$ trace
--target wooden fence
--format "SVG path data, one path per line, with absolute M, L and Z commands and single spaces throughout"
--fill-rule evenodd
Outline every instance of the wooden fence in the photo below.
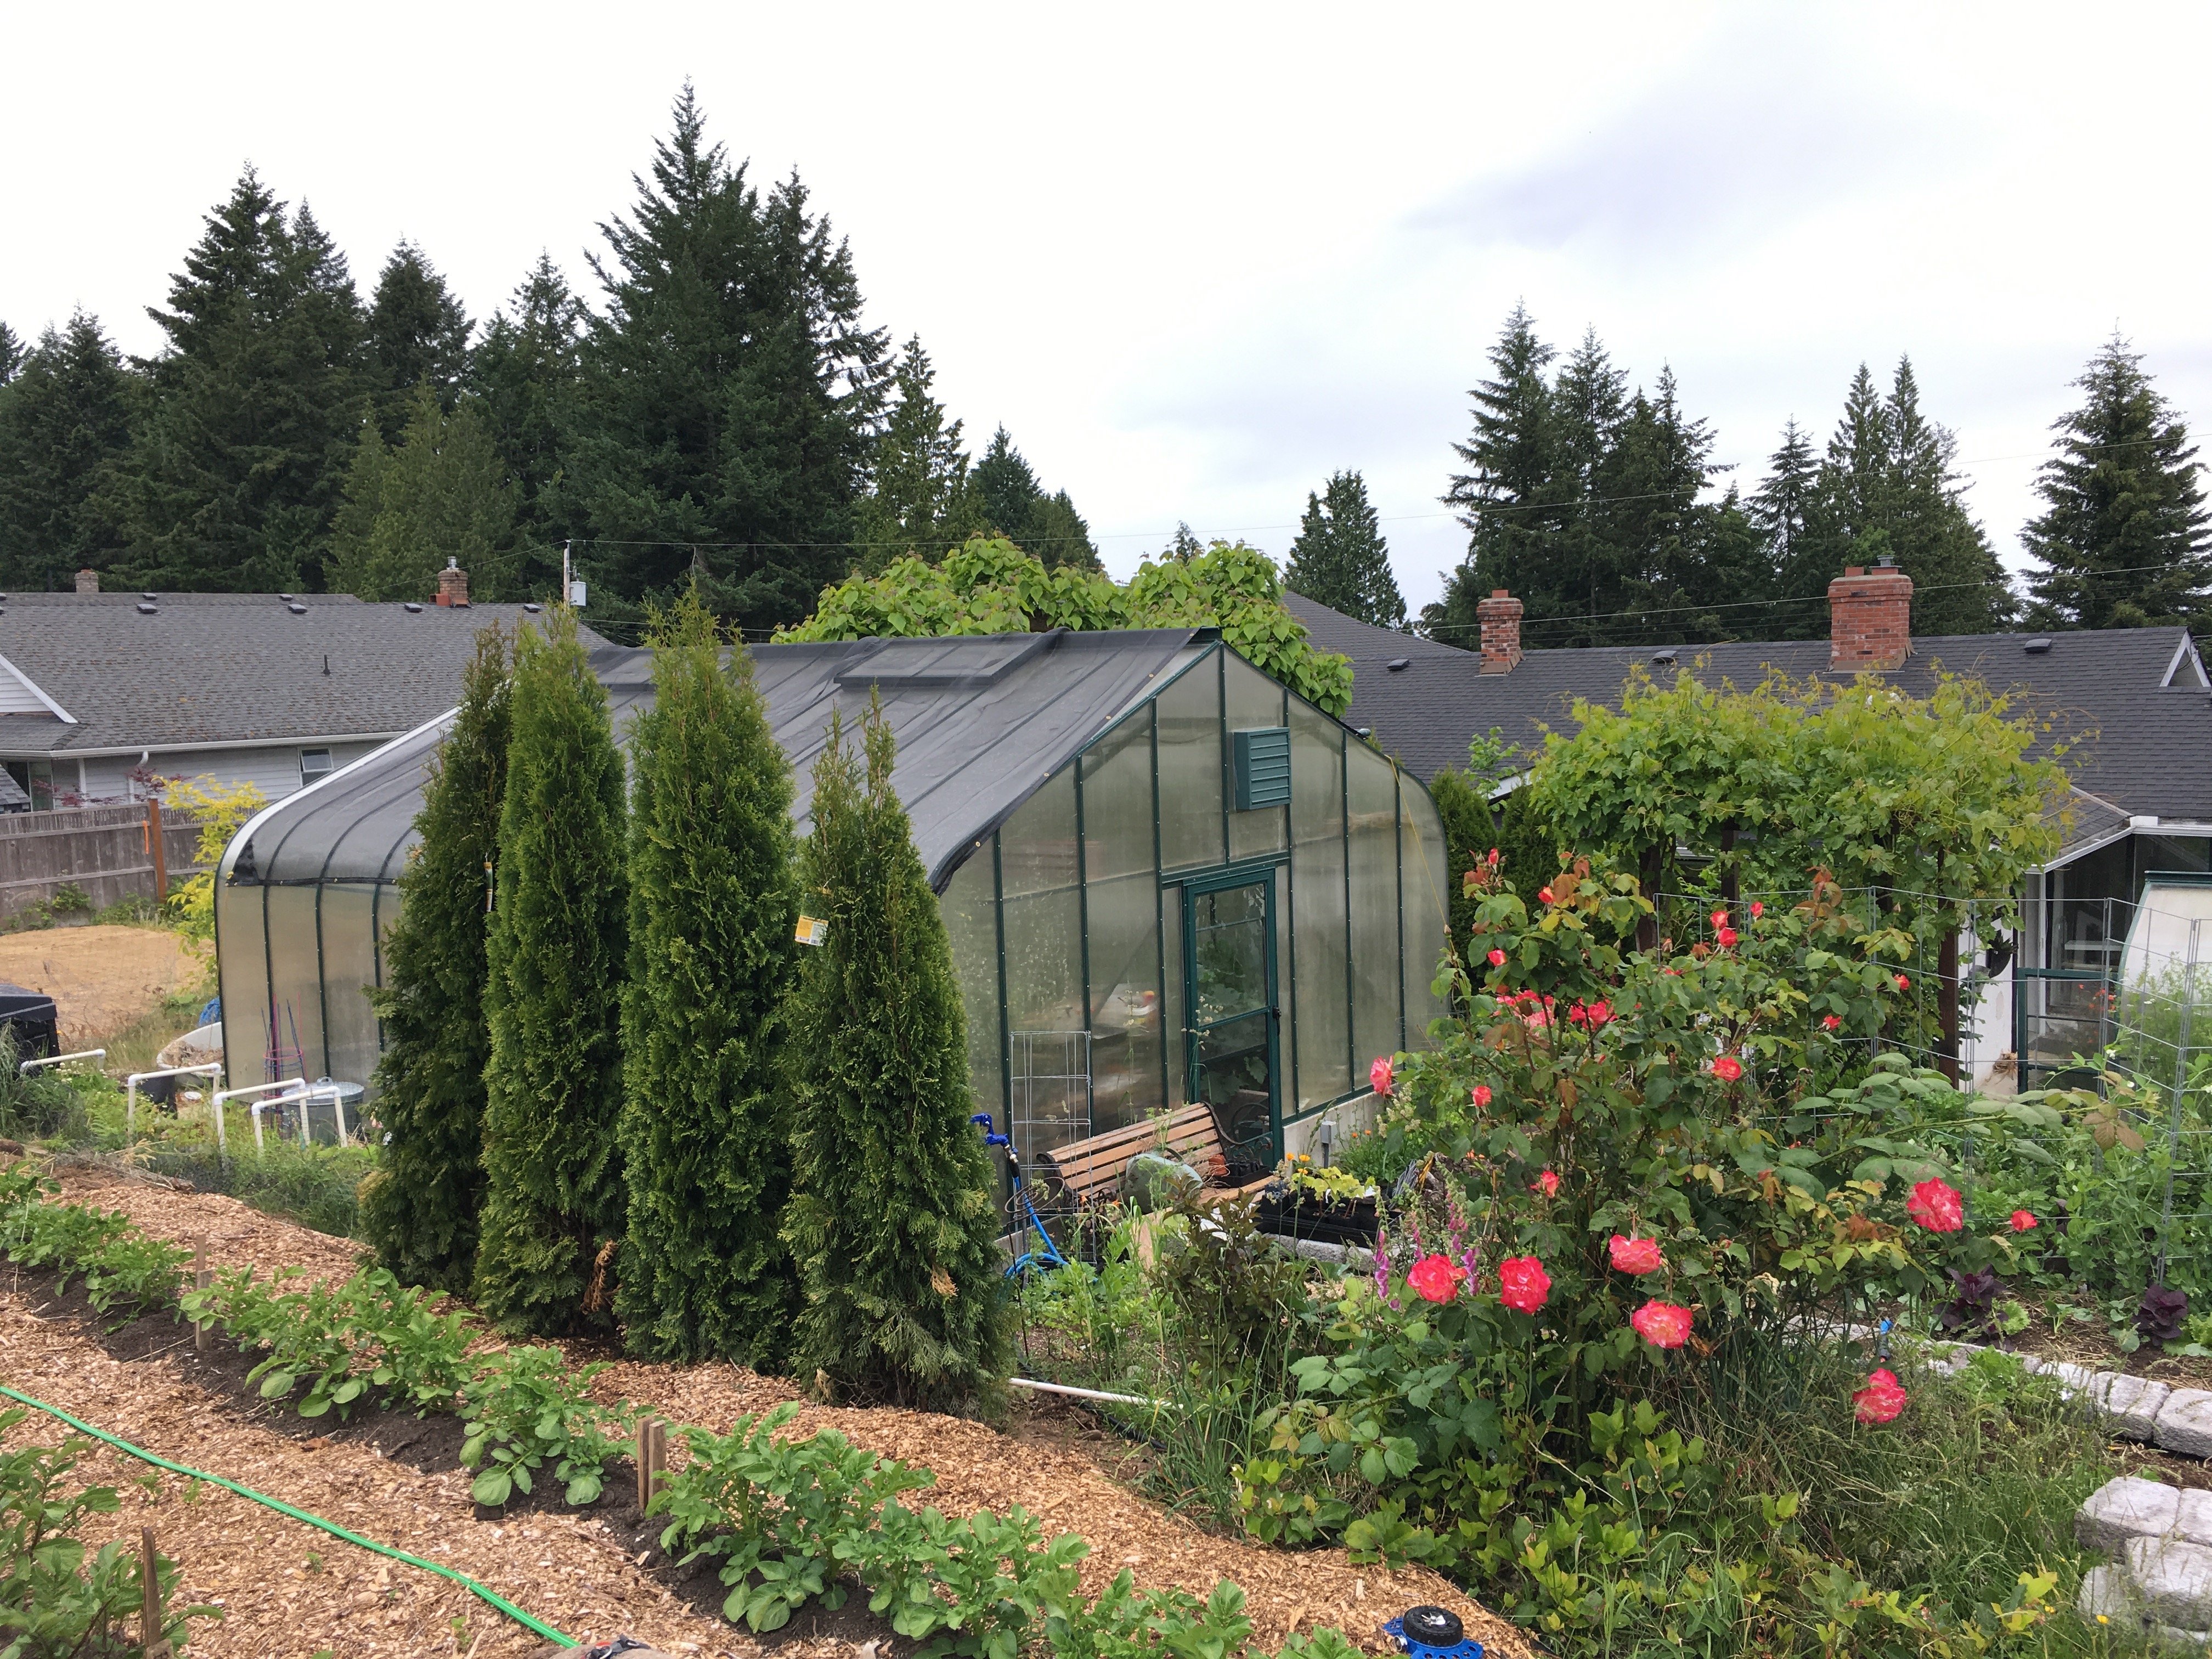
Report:
M 0 815 L 0 916 L 52 899 L 66 885 L 82 890 L 94 909 L 104 908 L 133 895 L 156 896 L 158 885 L 173 890 L 201 866 L 194 864 L 200 830 L 197 818 L 175 814 L 159 817 L 162 858 L 158 872 L 149 805 L 138 804 Z

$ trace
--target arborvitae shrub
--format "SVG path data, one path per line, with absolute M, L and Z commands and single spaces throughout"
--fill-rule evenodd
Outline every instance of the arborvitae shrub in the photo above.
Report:
M 487 1182 L 475 1287 L 483 1311 L 508 1328 L 544 1334 L 611 1331 L 616 1247 L 624 1231 L 626 1204 L 616 1130 L 621 1100 L 620 999 L 626 966 L 624 778 L 604 690 L 591 672 L 570 611 L 554 611 L 542 635 L 525 624 L 515 648 L 513 716 L 485 994 L 489 1031 L 484 1154 Z
M 485 1068 L 491 1049 L 484 1009 L 489 922 L 487 868 L 494 860 L 504 791 L 512 707 L 506 639 L 495 623 L 480 632 L 455 722 L 440 746 L 416 825 L 422 838 L 399 881 L 403 907 L 386 943 L 386 986 L 371 995 L 384 1029 L 385 1049 L 376 1073 L 378 1115 L 387 1132 L 377 1169 L 360 1194 L 362 1234 L 384 1267 L 407 1283 L 462 1292 L 472 1281 L 483 1189 L 482 1144 Z
M 625 1098 L 621 1123 L 629 1215 L 617 1307 L 633 1351 L 684 1362 L 719 1356 L 773 1370 L 787 1349 L 797 1280 L 780 1231 L 789 1181 L 789 1123 L 775 1071 L 796 952 L 793 933 L 799 905 L 790 813 L 793 783 L 742 647 L 724 665 L 713 618 L 690 597 L 663 619 L 654 639 L 655 708 L 637 718 L 630 744 L 636 780 L 630 822 L 630 972 L 624 1002 Z
M 954 1406 L 982 1390 L 1006 1362 L 1006 1325 L 992 1170 L 971 1115 L 963 1018 L 943 921 L 890 781 L 895 741 L 877 708 L 865 724 L 865 771 L 837 721 L 814 772 L 813 828 L 802 862 L 805 909 L 828 921 L 826 940 L 803 953 L 787 1059 L 793 1116 L 794 1189 L 785 1230 L 800 1270 L 805 1304 L 797 1323 L 792 1369 L 862 1397 L 921 1406 Z

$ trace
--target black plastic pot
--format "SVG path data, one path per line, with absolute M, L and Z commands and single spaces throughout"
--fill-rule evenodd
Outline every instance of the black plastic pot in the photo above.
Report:
M 1263 1192 L 1255 1210 L 1255 1223 L 1259 1231 L 1277 1236 L 1318 1242 L 1372 1247 L 1377 1230 L 1376 1202 L 1371 1198 L 1329 1201 L 1310 1194 L 1297 1194 L 1278 1185 Z

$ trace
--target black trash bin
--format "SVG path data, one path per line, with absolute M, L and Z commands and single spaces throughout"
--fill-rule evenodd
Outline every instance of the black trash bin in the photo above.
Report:
M 57 1006 L 52 996 L 25 987 L 0 981 L 0 1026 L 5 1026 L 12 1036 L 19 1060 L 49 1057 L 59 1053 Z

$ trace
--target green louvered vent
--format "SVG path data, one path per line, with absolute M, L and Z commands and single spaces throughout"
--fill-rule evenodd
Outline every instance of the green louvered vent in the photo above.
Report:
M 1232 733 L 1235 774 L 1235 805 L 1238 811 L 1284 805 L 1291 800 L 1291 734 L 1286 727 L 1241 730 Z

